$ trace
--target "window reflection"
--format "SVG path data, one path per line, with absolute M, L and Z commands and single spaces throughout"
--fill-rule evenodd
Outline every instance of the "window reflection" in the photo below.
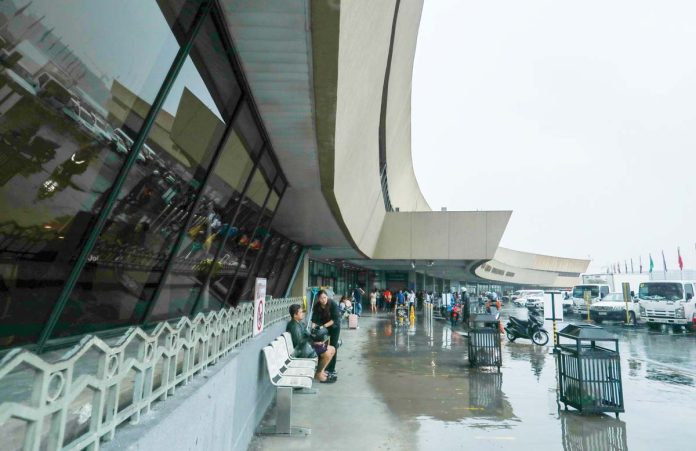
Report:
M 146 318 L 175 246 L 179 245 L 173 264 L 173 269 L 160 298 L 168 301 L 155 304 L 151 318 L 169 318 L 188 314 L 187 305 L 195 295 L 196 275 L 206 263 L 206 256 L 222 225 L 222 211 L 215 203 L 221 197 L 209 191 L 198 197 L 219 146 L 226 126 L 225 121 L 242 93 L 233 80 L 227 80 L 224 90 L 204 67 L 216 59 L 228 60 L 212 20 L 208 19 L 158 115 L 144 147 L 145 161 L 132 169 L 95 247 L 92 261 L 85 268 L 53 336 L 67 335 L 88 330 L 142 322 Z M 108 307 L 99 318 L 89 318 L 80 314 L 80 306 L 97 303 Z M 135 94 L 121 87 L 123 98 L 135 98 Z M 81 325 L 83 330 L 76 330 L 75 325 Z M 224 76 L 232 74 L 229 67 Z
M 140 133 L 170 67 L 200 8 L 201 0 L 130 0 L 108 1 L 0 0 L 0 348 L 36 341 L 99 214 L 103 212 L 114 182 Z M 217 32 L 223 24 L 214 14 L 206 18 L 186 60 L 129 171 L 96 244 L 51 336 L 60 337 L 217 309 L 245 293 L 244 285 L 261 271 L 270 279 L 287 272 L 281 262 L 300 248 L 271 231 L 271 221 L 286 185 L 250 104 L 242 96 L 230 58 L 231 53 Z M 280 279 L 272 286 L 280 291 Z
M 32 0 L 8 0 L 0 2 L 0 327 L 0 346 L 14 346 L 36 339 L 60 292 L 89 229 L 102 206 L 104 197 L 120 169 L 134 137 L 142 126 L 142 110 L 152 102 L 179 47 L 168 23 L 176 23 L 183 6 L 167 6 L 167 18 L 155 1 L 127 0 L 116 2 Z M 85 321 L 97 320 L 117 308 L 100 302 L 72 306 L 72 317 L 80 316 Z M 147 165 L 148 154 L 138 157 L 141 165 Z M 123 91 L 133 93 L 131 97 L 122 96 Z M 79 26 L 75 26 L 75 17 L 81 18 Z
M 274 276 L 276 280 L 273 293 L 273 297 L 283 297 L 291 282 L 291 279 L 301 254 L 301 247 L 296 244 L 291 244 L 287 258 L 283 262 L 281 266 L 277 270 Z

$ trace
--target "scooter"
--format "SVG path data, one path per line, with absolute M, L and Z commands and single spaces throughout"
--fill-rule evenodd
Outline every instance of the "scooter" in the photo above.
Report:
M 510 317 L 505 329 L 507 337 L 512 343 L 518 338 L 531 339 L 533 343 L 542 346 L 549 342 L 549 336 L 543 325 L 543 320 L 539 314 L 539 312 L 530 308 L 528 321 L 521 320 L 515 317 Z

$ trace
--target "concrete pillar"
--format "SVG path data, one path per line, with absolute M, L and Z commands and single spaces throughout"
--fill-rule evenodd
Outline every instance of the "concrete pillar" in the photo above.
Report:
M 416 274 L 415 270 L 412 270 L 408 272 L 408 282 L 407 286 L 410 291 L 411 288 L 416 289 L 417 282 L 416 279 Z
M 300 265 L 299 269 L 292 286 L 290 293 L 290 297 L 301 297 L 306 295 L 306 291 L 309 284 L 309 258 L 307 254 L 304 255 L 303 261 L 299 263 Z

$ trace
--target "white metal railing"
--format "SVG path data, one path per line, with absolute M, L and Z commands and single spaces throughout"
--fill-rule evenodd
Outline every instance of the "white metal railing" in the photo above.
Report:
M 61 357 L 53 361 L 23 349 L 12 350 L 0 362 L 0 449 L 32 451 L 45 450 L 98 450 L 100 442 L 113 439 L 116 428 L 126 421 L 134 424 L 139 422 L 141 414 L 148 412 L 155 401 L 164 400 L 173 395 L 177 387 L 190 381 L 203 370 L 252 337 L 253 303 L 244 303 L 237 307 L 198 315 L 191 319 L 182 317 L 176 324 L 161 322 L 149 334 L 138 327 L 130 328 L 121 338 L 111 345 L 96 336 L 87 336 Z M 302 298 L 272 299 L 266 303 L 265 326 L 288 318 L 288 305 L 302 302 Z

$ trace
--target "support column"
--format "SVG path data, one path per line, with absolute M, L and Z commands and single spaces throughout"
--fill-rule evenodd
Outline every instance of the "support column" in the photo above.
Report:
M 309 285 L 309 257 L 307 253 L 304 254 L 303 260 L 299 263 L 300 267 L 293 283 L 290 293 L 291 297 L 301 297 L 306 295 L 306 290 Z

